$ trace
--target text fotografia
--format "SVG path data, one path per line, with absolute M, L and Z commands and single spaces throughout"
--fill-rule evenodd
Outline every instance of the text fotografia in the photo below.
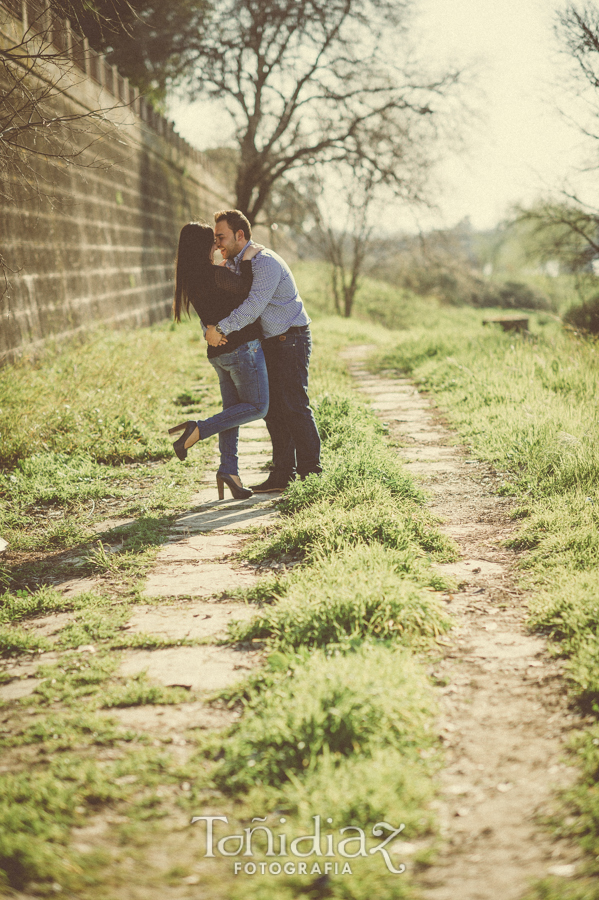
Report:
M 321 817 L 317 815 L 313 817 L 314 827 L 310 833 L 291 838 L 286 832 L 275 831 L 265 824 L 269 817 L 256 817 L 252 819 L 252 827 L 244 828 L 240 834 L 229 834 L 219 837 L 215 834 L 215 823 L 229 824 L 227 816 L 194 816 L 191 820 L 192 825 L 200 822 L 205 823 L 206 853 L 204 858 L 225 857 L 255 857 L 255 843 L 259 840 L 266 843 L 265 857 L 287 858 L 287 862 L 243 862 L 239 860 L 234 863 L 234 874 L 253 875 L 257 873 L 277 875 L 282 873 L 292 875 L 353 874 L 349 862 L 331 862 L 326 860 L 338 857 L 348 860 L 380 854 L 390 872 L 397 875 L 405 872 L 405 865 L 394 866 L 387 847 L 406 827 L 401 823 L 397 828 L 386 822 L 380 822 L 372 826 L 371 835 L 376 838 L 383 838 L 375 846 L 367 847 L 367 829 L 352 825 L 324 833 L 321 827 Z M 294 862 L 289 857 L 304 860 L 312 858 L 309 862 Z M 287 819 L 279 818 L 279 824 L 284 825 Z M 327 824 L 332 824 L 333 820 L 327 817 Z

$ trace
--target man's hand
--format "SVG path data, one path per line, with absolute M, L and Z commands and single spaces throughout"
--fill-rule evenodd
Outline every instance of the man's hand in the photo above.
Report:
M 216 327 L 213 325 L 207 325 L 206 331 L 205 338 L 209 345 L 215 347 L 223 345 L 227 343 L 227 338 L 223 335 L 216 331 Z

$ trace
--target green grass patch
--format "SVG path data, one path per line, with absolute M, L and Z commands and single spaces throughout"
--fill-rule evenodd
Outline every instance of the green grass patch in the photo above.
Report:
M 394 640 L 410 646 L 422 645 L 447 630 L 449 621 L 442 611 L 440 602 L 413 579 L 419 575 L 426 581 L 427 569 L 418 566 L 419 558 L 412 552 L 393 552 L 381 547 L 360 546 L 318 560 L 311 566 L 292 573 L 283 583 L 273 584 L 264 597 L 272 602 L 253 621 L 232 623 L 228 631 L 233 640 L 266 640 L 274 646 L 286 650 L 302 647 L 317 648 L 332 645 L 346 647 L 362 639 Z
M 155 786 L 174 784 L 181 778 L 181 772 L 165 753 L 144 746 L 122 751 L 118 755 L 99 760 L 82 758 L 73 752 L 51 753 L 42 762 L 21 773 L 10 773 L 3 776 L 3 788 L 0 798 L 0 875 L 6 885 L 18 890 L 26 889 L 30 883 L 36 894 L 54 894 L 53 882 L 60 884 L 63 890 L 79 891 L 92 881 L 98 880 L 107 860 L 94 852 L 76 852 L 69 846 L 71 830 L 74 826 L 85 827 L 90 817 L 112 808 L 124 808 L 128 818 L 138 821 L 160 817 L 163 800 L 155 793 Z M 53 748 L 49 740 L 48 751 Z
M 433 554 L 438 560 L 454 559 L 454 545 L 435 528 L 430 518 L 419 509 L 424 497 L 399 464 L 396 454 L 387 446 L 382 430 L 371 413 L 349 395 L 326 395 L 316 406 L 317 421 L 322 430 L 324 474 L 292 483 L 279 506 L 285 515 L 283 523 L 247 547 L 243 555 L 254 562 L 290 553 L 312 558 L 334 554 L 356 545 L 381 545 L 389 549 Z
M 77 871 L 75 862 L 66 849 L 71 827 L 79 822 L 83 824 L 85 813 L 125 797 L 127 791 L 115 784 L 94 762 L 61 756 L 49 761 L 48 768 L 3 776 L 3 789 L 0 798 L 0 870 L 4 875 L 5 883 L 17 889 L 23 889 L 29 881 L 68 883 L 73 883 L 73 873 Z
M 101 463 L 119 464 L 124 462 L 171 458 L 172 452 L 165 426 L 181 414 L 181 396 L 186 391 L 194 398 L 204 398 L 202 374 L 198 385 L 198 370 L 204 374 L 209 372 L 198 319 L 174 329 L 167 323 L 133 331 L 99 331 L 83 343 L 48 350 L 38 362 L 23 361 L 0 371 L 0 428 L 3 438 L 0 462 L 9 468 L 43 450 L 76 458 L 79 453 Z
M 213 451 L 214 441 L 200 442 L 183 465 L 175 458 L 167 430 L 184 415 L 209 416 L 220 407 L 219 384 L 207 359 L 198 321 L 173 329 L 167 323 L 131 332 L 99 331 L 84 342 L 47 350 L 36 362 L 22 361 L 0 371 L 0 467 L 0 532 L 9 544 L 9 555 L 3 560 L 0 587 L 20 588 L 33 583 L 12 553 L 35 553 L 80 548 L 85 554 L 97 523 L 117 515 L 151 518 L 153 513 L 181 509 Z M 138 574 L 133 557 L 143 552 L 139 547 L 126 548 L 117 565 L 123 578 Z M 49 563 L 39 577 L 47 580 Z M 113 535 L 101 536 L 111 542 Z
M 41 717 L 29 725 L 19 728 L 16 732 L 12 729 L 5 732 L 0 738 L 0 746 L 13 747 L 48 743 L 52 751 L 60 751 L 91 746 L 113 746 L 122 741 L 127 743 L 144 739 L 145 735 L 140 735 L 131 730 L 122 728 L 105 716 L 83 713 L 60 712 Z
M 103 873 L 95 862 L 69 851 L 69 830 L 95 811 L 125 803 L 126 821 L 113 837 L 143 847 L 152 828 L 159 840 L 165 788 L 179 779 L 193 781 L 193 791 L 177 793 L 175 802 L 187 810 L 192 797 L 237 806 L 261 797 L 267 809 L 283 808 L 299 828 L 327 807 L 342 825 L 356 817 L 407 822 L 413 834 L 426 834 L 433 824 L 428 804 L 436 761 L 430 687 L 410 651 L 425 646 L 448 626 L 433 592 L 444 587 L 429 560 L 453 557 L 453 549 L 423 510 L 424 497 L 399 464 L 376 417 L 351 397 L 350 380 L 336 349 L 371 340 L 383 345 L 390 339 L 381 328 L 332 318 L 316 328 L 310 385 L 323 439 L 324 476 L 293 484 L 281 504 L 282 518 L 268 536 L 269 554 L 285 546 L 304 561 L 292 574 L 256 586 L 251 597 L 272 613 L 265 639 L 272 643 L 267 666 L 227 692 L 228 703 L 246 710 L 224 742 L 225 757 L 208 762 L 204 755 L 183 772 L 151 748 L 139 748 L 142 737 L 109 721 L 110 710 L 145 704 L 178 704 L 198 699 L 187 690 L 151 684 L 145 673 L 126 679 L 119 676 L 120 649 L 191 643 L 129 633 L 125 626 L 132 601 L 139 598 L 135 581 L 146 571 L 180 507 L 196 484 L 215 441 L 195 446 L 184 465 L 174 458 L 166 429 L 182 419 L 213 414 L 219 407 L 217 380 L 207 362 L 197 323 L 172 330 L 167 324 L 134 332 L 98 334 L 83 345 L 50 352 L 36 363 L 23 363 L 0 373 L 0 432 L 11 437 L 1 450 L 0 528 L 12 551 L 3 560 L 0 626 L 33 639 L 36 617 L 60 611 L 73 612 L 54 645 L 59 660 L 39 667 L 37 691 L 17 704 L 30 715 L 0 737 L 10 754 L 22 754 L 23 779 L 7 795 L 7 807 L 19 800 L 25 809 L 42 790 L 41 820 L 19 821 L 0 820 L 16 841 L 2 848 L 7 883 L 20 890 L 31 879 L 49 892 L 53 880 L 76 892 L 90 878 L 109 891 L 118 863 L 105 858 Z M 369 867 L 356 862 L 361 874 L 330 885 L 330 896 L 409 896 L 406 879 L 394 879 L 392 889 L 382 862 Z M 68 600 L 40 581 L 64 578 L 66 573 L 102 575 L 102 588 Z M 297 896 L 307 880 L 264 886 L 265 896 Z M 381 311 L 392 299 L 386 288 L 377 301 Z M 405 322 L 417 315 L 400 297 Z M 170 877 L 181 878 L 186 866 L 173 866 Z M 136 523 L 120 525 L 113 520 L 134 516 Z M 348 568 L 355 590 L 352 598 L 347 585 Z M 24 766 L 32 774 L 29 795 Z
M 106 651 L 94 653 L 81 653 L 65 651 L 62 655 L 59 662 L 51 665 L 41 664 L 36 674 L 44 680 L 37 687 L 33 696 L 42 704 L 62 702 L 66 707 L 83 704 L 92 708 L 97 708 L 101 701 L 99 694 L 99 686 L 103 686 L 115 673 L 120 661 L 119 656 Z
M 370 757 L 375 749 L 394 748 L 413 761 L 419 760 L 418 750 L 431 745 L 432 737 L 427 728 L 432 709 L 431 695 L 424 678 L 413 658 L 404 651 L 364 644 L 353 653 L 329 657 L 317 650 L 289 677 L 283 675 L 270 691 L 261 691 L 249 705 L 239 724 L 234 727 L 224 745 L 224 756 L 214 772 L 215 782 L 226 792 L 244 791 L 253 785 L 282 785 L 294 774 L 298 776 L 314 770 L 325 753 L 336 761 L 354 754 Z
M 143 705 L 173 704 L 189 702 L 190 694 L 185 688 L 177 687 L 167 687 L 150 683 L 147 678 L 146 674 L 142 672 L 131 679 L 125 684 L 112 687 L 105 692 L 102 701 L 103 708 L 127 707 Z
M 506 334 L 494 327 L 482 328 L 482 315 L 469 310 L 456 310 L 450 314 L 442 312 L 424 329 L 415 329 L 388 352 L 379 354 L 372 368 L 408 373 L 429 390 L 477 457 L 492 463 L 498 473 L 498 492 L 513 497 L 518 504 L 512 515 L 520 526 L 506 544 L 521 553 L 522 581 L 531 596 L 529 627 L 551 637 L 553 652 L 566 660 L 565 670 L 572 692 L 586 712 L 599 713 L 598 541 L 599 477 L 599 355 L 597 343 L 566 332 L 548 317 L 529 314 L 532 333 L 528 336 Z M 599 761 L 597 728 L 593 726 L 581 739 L 573 758 L 583 763 L 580 783 L 567 795 L 557 830 L 577 837 L 588 852 L 588 872 L 571 884 L 552 877 L 538 884 L 528 896 L 545 900 L 596 898 L 596 857 L 599 850 L 599 803 L 595 792 Z
M 46 638 L 22 627 L 6 625 L 0 626 L 0 656 L 9 656 L 47 650 L 51 649 L 51 644 Z

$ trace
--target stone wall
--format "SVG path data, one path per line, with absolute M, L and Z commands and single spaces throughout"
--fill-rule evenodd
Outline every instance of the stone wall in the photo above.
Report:
M 65 159 L 40 152 L 39 135 L 35 153 L 28 152 L 9 166 L 0 193 L 0 252 L 7 266 L 8 285 L 0 300 L 0 365 L 24 353 L 34 353 L 50 339 L 65 339 L 103 322 L 116 327 L 144 325 L 168 317 L 173 295 L 173 266 L 179 229 L 189 220 L 212 220 L 212 210 L 231 205 L 231 198 L 207 159 L 174 133 L 172 124 L 156 114 L 102 57 L 92 52 L 77 35 L 56 33 L 54 41 L 72 46 L 72 65 L 62 66 L 60 90 L 50 102 L 57 115 L 70 116 L 101 110 L 102 114 L 65 126 Z M 5 47 L 28 26 L 8 13 L 7 7 L 22 7 L 26 13 L 33 0 L 0 0 L 0 39 Z M 56 68 L 49 66 L 29 82 L 32 88 L 56 79 Z

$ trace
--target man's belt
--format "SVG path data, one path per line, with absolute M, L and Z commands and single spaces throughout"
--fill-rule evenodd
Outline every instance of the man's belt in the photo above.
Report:
M 284 341 L 286 340 L 287 336 L 292 336 L 298 334 L 305 334 L 309 329 L 309 325 L 307 324 L 302 326 L 294 326 L 290 327 L 287 331 L 279 335 L 272 336 L 263 340 L 263 343 L 267 342 Z

